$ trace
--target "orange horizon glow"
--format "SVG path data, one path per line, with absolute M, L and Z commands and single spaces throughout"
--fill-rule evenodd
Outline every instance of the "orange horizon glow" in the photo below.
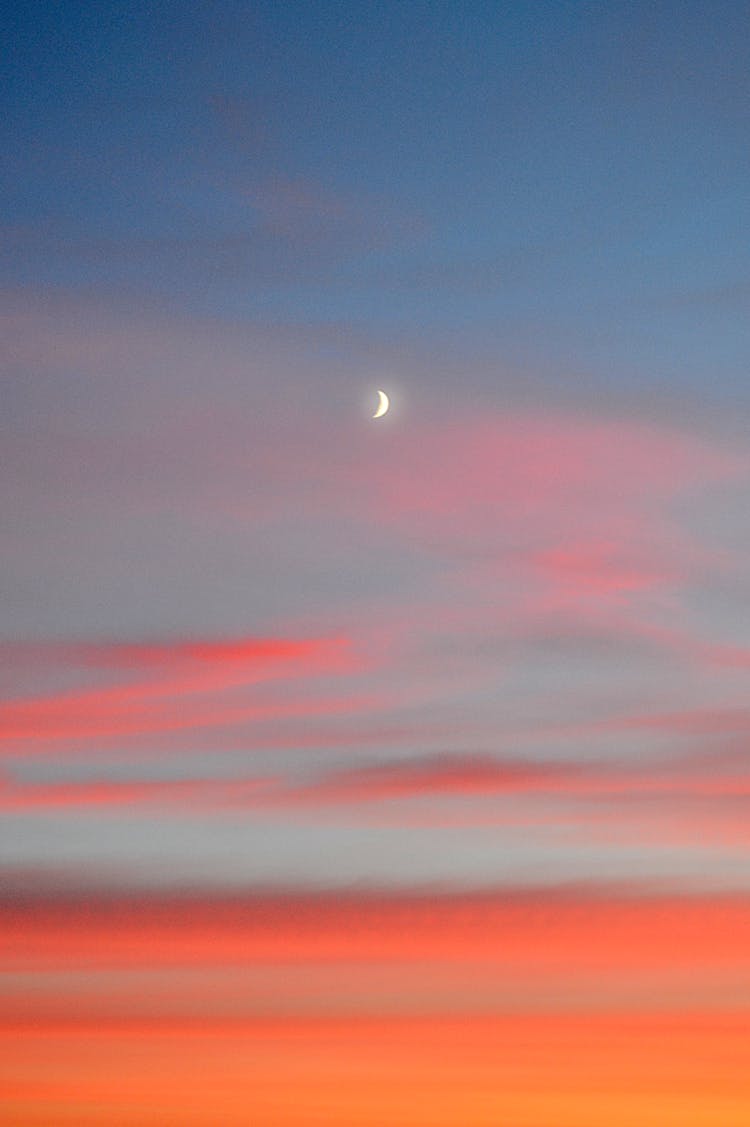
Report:
M 0 1028 L 0 1052 L 6 1077 L 4 1107 L 15 1127 L 116 1125 L 152 1127 L 174 1121 L 190 1125 L 263 1123 L 264 1127 L 289 1127 L 300 1122 L 357 1127 L 376 1127 L 389 1122 L 425 1127 L 453 1127 L 457 1123 L 496 1127 L 499 1121 L 526 1127 L 555 1123 L 559 1127 L 627 1127 L 658 1118 L 659 1127 L 724 1127 L 741 1122 L 750 1094 L 746 1064 L 747 1024 L 744 1016 L 688 1013 L 677 1016 L 618 1014 L 501 1016 L 491 1018 L 376 1020 L 366 1018 L 215 1023 L 138 1023 L 120 1026 L 10 1025 Z

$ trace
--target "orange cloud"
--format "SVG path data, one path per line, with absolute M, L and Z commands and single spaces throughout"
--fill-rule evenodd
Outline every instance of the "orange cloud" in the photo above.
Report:
M 746 896 L 717 894 L 688 896 L 574 889 L 442 894 L 425 892 L 381 893 L 265 893 L 241 895 L 189 895 L 85 892 L 52 895 L 21 893 L 0 903 L 0 962 L 8 970 L 110 966 L 242 965 L 259 960 L 265 962 L 375 960 L 468 962 L 477 960 L 528 972 L 565 967 L 565 973 L 632 968 L 705 967 L 746 967 L 750 942 L 750 902 Z

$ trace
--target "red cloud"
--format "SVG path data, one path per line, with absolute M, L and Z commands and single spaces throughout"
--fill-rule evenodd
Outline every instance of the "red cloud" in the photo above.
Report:
M 215 965 L 323 960 L 475 960 L 528 969 L 564 965 L 566 969 L 728 965 L 745 966 L 750 945 L 750 903 L 747 897 L 724 895 L 681 896 L 610 889 L 570 889 L 441 894 L 436 892 L 264 893 L 229 896 L 82 892 L 48 896 L 29 893 L 0 902 L 0 958 L 5 969 L 88 966 Z

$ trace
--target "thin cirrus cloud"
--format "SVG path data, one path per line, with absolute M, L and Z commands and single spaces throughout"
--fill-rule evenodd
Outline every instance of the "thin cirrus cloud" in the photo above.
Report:
M 214 727 L 291 712 L 316 713 L 337 706 L 326 697 L 304 702 L 237 701 L 230 693 L 269 682 L 318 677 L 360 669 L 361 664 L 343 638 L 303 639 L 251 639 L 243 638 L 141 643 L 6 643 L 3 648 L 16 665 L 81 670 L 91 669 L 117 677 L 114 684 L 3 701 L 0 705 L 0 741 L 9 752 L 20 747 L 48 746 L 59 740 L 79 739 L 84 741 L 198 727 Z
M 387 250 L 401 241 L 417 242 L 424 227 L 422 219 L 386 199 L 341 193 L 312 178 L 271 173 L 262 178 L 214 177 L 201 183 L 202 192 L 224 217 L 220 223 L 204 223 L 198 230 L 191 214 L 169 232 L 142 228 L 114 234 L 105 222 L 95 226 L 73 222 L 64 215 L 52 215 L 42 224 L 0 224 L 0 263 L 13 278 L 20 262 L 34 267 L 37 279 L 46 278 L 52 268 L 74 280 L 81 270 L 99 278 L 103 288 L 112 291 L 123 285 L 134 268 L 141 273 L 145 289 L 157 293 L 172 290 L 178 278 L 181 285 L 200 284 L 209 269 L 214 280 L 230 285 L 242 279 L 255 295 L 273 286 L 304 285 L 323 278 L 335 288 L 341 285 L 341 273 L 354 255 Z
M 242 805 L 276 807 L 280 806 L 331 807 L 434 795 L 450 797 L 555 791 L 569 778 L 577 776 L 576 768 L 515 761 L 503 761 L 486 756 L 442 755 L 323 772 L 306 780 L 261 778 L 143 781 L 117 783 L 92 781 L 45 784 L 14 784 L 7 781 L 0 789 L 0 805 L 17 809 L 56 806 L 69 809 L 79 805 L 128 805 L 135 802 L 165 803 L 218 807 Z
M 378 430 L 364 418 L 360 394 L 335 353 L 332 373 L 322 364 L 331 334 L 303 357 L 294 336 L 191 319 L 86 309 L 72 301 L 16 300 L 4 307 L 19 366 L 39 368 L 40 389 L 23 379 L 12 395 L 21 425 L 7 448 L 15 523 L 8 560 L 34 561 L 31 605 L 26 563 L 17 569 L 19 619 L 33 622 L 32 640 L 7 643 L 1 714 L 3 756 L 143 750 L 365 749 L 373 752 L 372 777 L 332 773 L 261 799 L 282 806 L 349 803 L 394 795 L 500 792 L 511 784 L 470 756 L 477 746 L 511 758 L 532 745 L 537 760 L 576 759 L 570 742 L 620 740 L 614 755 L 663 748 L 664 738 L 680 740 L 690 725 L 647 719 L 679 716 L 686 693 L 709 718 L 695 736 L 718 739 L 744 700 L 748 651 L 732 625 L 695 612 L 742 569 L 743 543 L 730 535 L 701 536 L 698 521 L 747 480 L 744 453 L 701 428 L 646 420 L 646 413 L 545 408 L 463 395 L 461 404 L 421 393 L 418 379 L 396 413 Z M 198 791 L 164 787 L 130 791 L 133 804 L 201 802 Z M 126 792 L 104 779 L 99 790 L 67 792 L 71 802 L 120 805 Z M 414 755 L 454 741 L 468 756 L 466 764 L 418 764 Z M 43 640 L 69 635 L 68 606 L 79 637 L 112 637 L 108 644 Z M 178 615 L 187 641 L 162 640 Z M 246 801 L 260 801 L 252 768 Z M 64 802 L 51 786 L 37 804 Z M 392 768 L 396 751 L 413 766 Z M 304 386 L 288 374 L 303 364 Z M 208 394 L 204 371 L 218 372 Z M 141 425 L 145 396 L 150 424 Z
M 613 837 L 688 841 L 698 824 L 707 839 L 739 844 L 748 840 L 745 817 L 750 799 L 750 776 L 741 764 L 709 769 L 688 758 L 671 761 L 649 771 L 627 764 L 544 763 L 465 754 L 428 756 L 305 772 L 303 778 L 293 773 L 242 775 L 226 778 L 184 775 L 178 777 L 111 779 L 92 771 L 87 778 L 59 781 L 19 779 L 8 773 L 0 785 L 0 808 L 18 814 L 51 811 L 71 814 L 86 809 L 138 811 L 153 817 L 170 811 L 213 817 L 242 810 L 267 815 L 326 819 L 358 810 L 364 819 L 416 827 L 441 824 L 543 826 L 595 839 L 603 832 Z

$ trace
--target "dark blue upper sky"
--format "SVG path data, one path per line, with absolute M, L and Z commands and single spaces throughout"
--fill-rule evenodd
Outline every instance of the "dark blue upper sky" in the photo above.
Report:
M 459 344 L 549 372 L 581 370 L 641 382 L 722 380 L 738 393 L 750 351 L 746 312 L 750 282 L 748 127 L 750 120 L 749 14 L 743 3 L 218 3 L 180 3 L 19 5 L 6 21 L 2 188 L 5 286 L 82 290 L 161 302 L 228 318 L 355 324 L 380 336 Z

